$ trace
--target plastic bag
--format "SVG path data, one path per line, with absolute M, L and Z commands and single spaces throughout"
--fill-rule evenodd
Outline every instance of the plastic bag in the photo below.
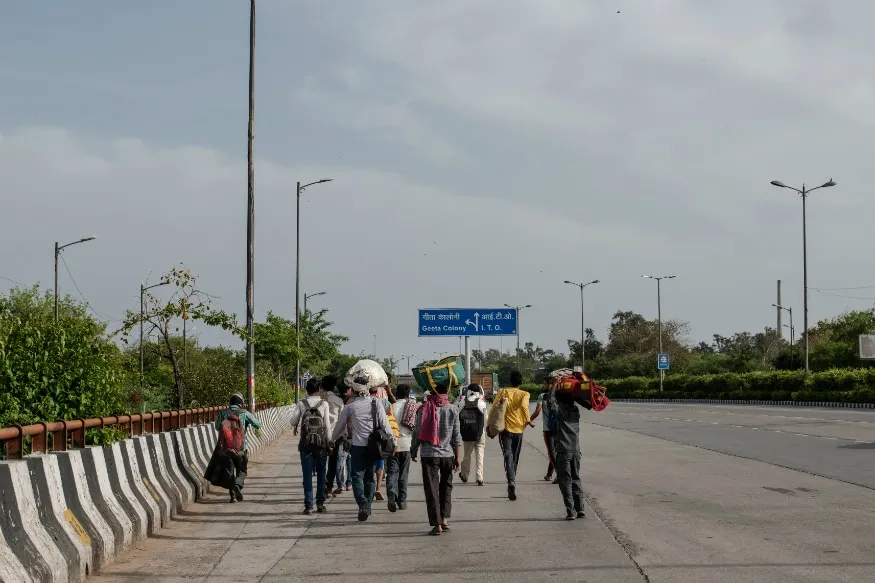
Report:
M 379 363 L 369 359 L 362 359 L 350 368 L 344 379 L 344 383 L 358 393 L 367 392 L 372 388 L 388 385 L 388 376 Z

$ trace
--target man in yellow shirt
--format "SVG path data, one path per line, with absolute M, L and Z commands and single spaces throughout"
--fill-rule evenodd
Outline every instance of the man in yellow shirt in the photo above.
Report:
M 504 430 L 499 434 L 500 444 L 502 449 L 508 487 L 508 497 L 511 501 L 516 500 L 515 479 L 523 442 L 523 434 L 527 425 L 531 425 L 529 406 L 530 397 L 529 393 L 521 389 L 522 381 L 522 374 L 518 371 L 512 371 L 510 379 L 511 388 L 500 389 L 494 399 L 494 404 L 490 411 L 489 425 L 497 408 L 496 405 L 504 399 L 507 403 L 504 422 Z

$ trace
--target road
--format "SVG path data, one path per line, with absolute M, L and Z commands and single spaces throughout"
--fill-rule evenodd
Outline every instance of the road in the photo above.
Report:
M 490 580 L 508 577 L 529 582 L 566 581 L 697 583 L 701 581 L 743 583 L 856 582 L 875 579 L 875 447 L 875 412 L 736 406 L 614 403 L 604 412 L 587 412 L 581 439 L 584 452 L 584 484 L 590 504 L 588 519 L 566 523 L 558 489 L 542 480 L 546 464 L 540 428 L 528 431 L 518 482 L 519 501 L 506 501 L 499 448 L 493 440 L 487 444 L 486 487 L 456 484 L 451 533 L 429 538 L 417 464 L 412 467 L 411 509 L 392 515 L 382 506 L 368 523 L 358 524 L 349 493 L 332 502 L 326 515 L 303 516 L 299 466 L 293 437 L 285 436 L 253 468 L 245 502 L 231 506 L 218 496 L 196 505 L 171 528 L 140 544 L 93 581 L 107 583 L 202 581 L 234 583 L 321 580 L 433 582 Z

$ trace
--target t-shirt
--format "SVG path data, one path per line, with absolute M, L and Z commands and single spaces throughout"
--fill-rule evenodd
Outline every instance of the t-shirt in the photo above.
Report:
M 544 403 L 545 396 L 546 392 L 542 392 L 539 396 L 537 402 L 538 405 L 541 406 L 541 412 L 543 427 L 543 432 L 552 431 L 552 420 L 549 412 Z

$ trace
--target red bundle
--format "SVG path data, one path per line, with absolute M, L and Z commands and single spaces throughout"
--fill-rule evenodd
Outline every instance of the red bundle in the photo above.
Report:
M 601 411 L 605 409 L 610 402 L 606 394 L 606 389 L 596 383 L 582 372 L 574 371 L 567 369 L 563 369 L 552 372 L 553 382 L 553 387 L 556 391 L 571 392 L 574 397 L 579 396 L 583 391 L 589 390 L 589 398 L 593 411 Z M 583 389 L 584 384 L 587 384 L 587 389 Z

